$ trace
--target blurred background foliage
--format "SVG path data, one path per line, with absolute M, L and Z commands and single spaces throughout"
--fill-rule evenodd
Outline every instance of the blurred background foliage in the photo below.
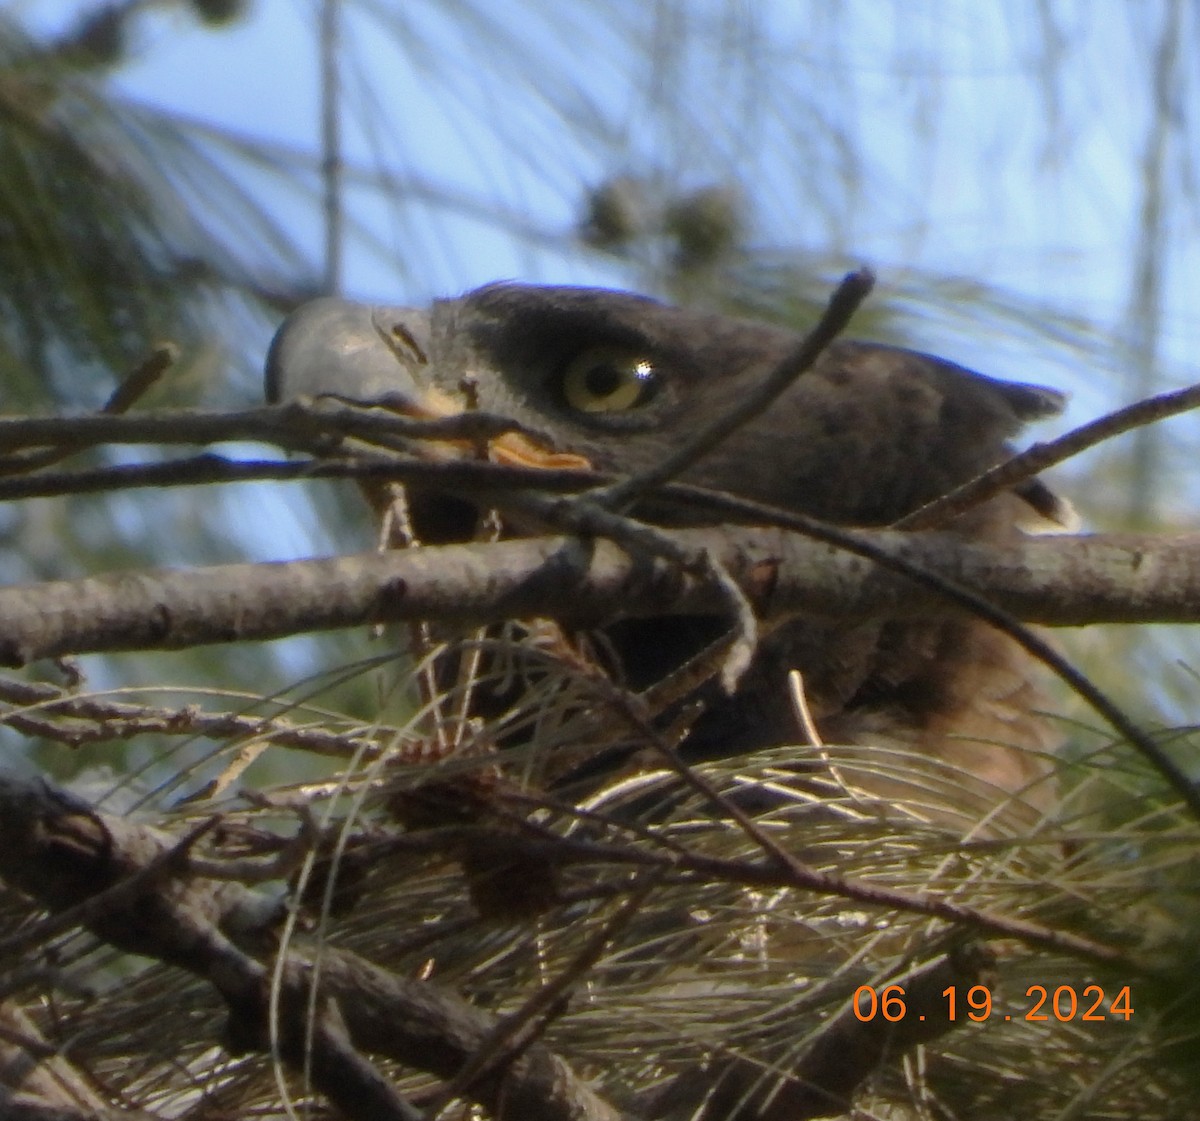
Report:
M 855 331 L 926 348 L 994 375 L 1058 384 L 1076 393 L 1072 421 L 1194 378 L 1198 325 L 1185 283 L 1200 265 L 1195 157 L 1200 25 L 1196 0 L 923 0 L 901 3 L 543 0 L 518 6 L 475 0 L 330 0 L 323 4 L 230 0 L 23 0 L 0 11 L 0 372 L 5 412 L 94 409 L 159 339 L 175 340 L 183 357 L 146 404 L 238 405 L 258 399 L 258 370 L 270 332 L 289 307 L 322 290 L 414 303 L 500 277 L 615 285 L 804 326 L 841 271 L 866 259 L 880 271 L 880 287 Z M 0 512 L 3 579 L 23 582 L 147 564 L 186 565 L 350 550 L 371 540 L 357 500 L 347 487 L 244 487 L 15 504 Z M 1187 417 L 1098 450 L 1055 475 L 1095 529 L 1194 527 L 1196 422 Z M 92 688 L 154 683 L 200 688 L 250 681 L 261 694 L 380 651 L 361 635 L 84 662 Z M 1089 632 L 1068 640 L 1091 673 L 1144 717 L 1182 724 L 1194 710 L 1186 633 L 1149 628 Z M 373 688 L 362 675 L 339 687 L 338 707 L 369 711 Z

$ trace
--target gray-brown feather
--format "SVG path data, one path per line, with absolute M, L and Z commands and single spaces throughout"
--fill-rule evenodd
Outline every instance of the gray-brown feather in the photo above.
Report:
M 499 284 L 435 304 L 419 321 L 423 332 L 417 380 L 431 380 L 445 395 L 460 395 L 466 377 L 480 409 L 511 417 L 606 471 L 635 472 L 650 466 L 749 391 L 799 340 L 790 330 L 707 313 L 674 308 L 623 292 Z M 879 344 L 839 341 L 759 418 L 735 432 L 684 476 L 688 481 L 848 525 L 886 525 L 981 473 L 1012 453 L 1009 441 L 1026 422 L 1059 412 L 1064 398 L 1052 390 L 990 379 L 934 357 Z M 899 745 L 962 765 L 1002 791 L 1019 791 L 1046 771 L 1042 755 L 1054 738 L 1034 711 L 1042 705 L 1029 660 L 1013 643 L 976 622 L 887 622 L 848 625 L 799 619 L 768 636 L 737 696 L 724 699 L 712 688 L 708 707 L 685 746 L 705 755 L 793 742 L 799 734 L 783 679 L 798 668 L 826 740 Z M 643 356 L 656 372 L 656 391 L 636 407 L 607 414 L 582 412 L 563 396 L 562 373 L 574 357 L 597 346 Z M 611 632 L 635 685 L 644 686 L 710 633 L 705 624 L 679 620 L 669 636 L 660 622 L 621 624 Z M 952 528 L 972 538 L 1001 540 L 1015 533 L 1027 503 L 1007 493 L 959 518 Z M 286 396 L 289 371 L 278 361 L 270 377 L 275 392 Z M 1035 488 L 1025 501 L 1046 504 L 1044 488 Z

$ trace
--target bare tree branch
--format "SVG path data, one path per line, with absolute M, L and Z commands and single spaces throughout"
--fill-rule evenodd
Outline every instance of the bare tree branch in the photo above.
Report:
M 274 928 L 281 914 L 277 901 L 234 882 L 197 876 L 186 868 L 186 849 L 167 833 L 101 812 L 44 782 L 31 784 L 0 774 L 0 875 L 53 911 L 71 909 L 93 933 L 119 949 L 173 964 L 213 983 L 232 1014 L 227 1041 L 232 1050 L 268 1050 L 271 968 L 258 959 L 274 953 Z M 433 984 L 399 978 L 350 953 L 325 949 L 318 959 L 289 948 L 283 967 L 281 1056 L 298 1069 L 309 1069 L 316 1085 L 353 1118 L 388 1118 L 411 1121 L 422 1115 L 405 1102 L 356 1049 L 386 1056 L 446 1078 L 452 1078 L 497 1029 L 497 1019 Z M 516 1059 L 472 1084 L 471 1093 L 498 1117 L 542 1121 L 615 1121 L 618 1115 L 583 1086 L 560 1059 L 539 1044 L 530 1043 Z M 309 1037 L 307 1011 L 314 984 L 319 992 L 317 1024 Z
M 910 530 L 934 528 L 945 524 L 959 514 L 1020 483 L 1029 480 L 1051 467 L 1118 435 L 1200 407 L 1200 385 L 1196 385 L 1141 400 L 1084 424 L 1054 440 L 1035 444 L 982 475 L 895 522 L 892 528 Z
M 634 558 L 612 543 L 568 538 L 533 538 L 316 560 L 216 566 L 189 570 L 147 570 L 0 589 L 0 614 L 5 620 L 0 663 L 11 666 L 73 653 L 136 649 L 178 649 L 205 643 L 270 639 L 305 631 L 420 619 L 474 626 L 516 617 L 549 616 L 573 625 L 592 626 L 620 615 L 691 614 L 720 611 L 721 598 L 711 586 L 662 559 Z M 1200 621 L 1200 538 L 1121 535 L 1037 538 L 1002 547 L 965 543 L 951 534 L 857 533 L 890 555 L 976 590 L 1017 617 L 1047 626 Z M 915 588 L 907 578 L 878 571 L 874 563 L 797 534 L 773 530 L 727 529 L 660 531 L 689 549 L 710 551 L 731 573 L 764 619 L 799 613 L 848 619 L 927 616 L 958 611 L 929 589 Z
M 408 417 L 387 409 L 387 399 L 364 404 L 347 399 L 327 396 L 237 411 L 173 408 L 123 414 L 106 412 L 69 416 L 0 418 L 0 451 L 10 453 L 33 447 L 54 447 L 68 452 L 107 445 L 152 444 L 169 446 L 207 444 L 239 440 L 258 440 L 291 450 L 329 450 L 344 438 L 354 438 L 386 446 L 393 444 L 409 449 L 413 440 L 437 440 L 482 441 L 512 432 L 539 435 L 510 419 L 477 411 L 430 419 Z
M 410 483 L 481 495 L 508 493 L 520 488 L 534 488 L 545 493 L 577 492 L 604 480 L 602 474 L 575 470 L 519 467 L 471 461 L 444 463 L 423 462 L 407 457 L 385 455 L 377 451 L 369 455 L 340 456 L 326 455 L 319 459 L 287 461 L 273 460 L 232 460 L 212 452 L 160 462 L 115 465 L 5 477 L 0 469 L 0 502 L 155 487 L 168 487 L 263 481 L 301 481 L 324 478 L 351 479 L 365 484 Z M 694 504 L 702 500 L 702 493 L 692 488 L 668 488 L 668 493 Z
M 37 736 L 72 747 L 147 734 L 187 736 L 199 735 L 222 740 L 256 740 L 340 759 L 356 756 L 367 761 L 377 756 L 385 741 L 390 751 L 403 751 L 404 734 L 397 728 L 367 730 L 358 725 L 346 727 L 298 725 L 284 717 L 233 712 L 206 712 L 193 705 L 171 708 L 115 701 L 92 695 L 78 696 L 52 685 L 0 678 L 0 706 L 0 722 L 29 736 Z

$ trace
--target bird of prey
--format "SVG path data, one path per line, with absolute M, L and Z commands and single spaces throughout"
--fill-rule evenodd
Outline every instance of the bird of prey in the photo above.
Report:
M 302 307 L 279 329 L 267 361 L 267 395 L 274 401 L 331 394 L 361 401 L 382 400 L 415 416 L 440 416 L 473 408 L 511 418 L 537 437 L 509 444 L 509 457 L 526 462 L 580 462 L 602 472 L 641 472 L 743 397 L 799 340 L 781 327 L 661 303 L 621 291 L 499 283 L 418 310 L 323 299 Z M 1038 711 L 1043 705 L 1029 658 L 1010 639 L 971 619 L 841 621 L 796 618 L 764 637 L 749 671 L 732 697 L 710 684 L 703 713 L 691 724 L 681 749 L 699 759 L 798 742 L 797 721 L 785 685 L 789 670 L 798 670 L 821 738 L 829 743 L 892 746 L 956 766 L 998 802 L 1011 795 L 1043 809 L 1050 797 L 1046 759 L 1057 738 Z M 1025 423 L 1060 412 L 1064 396 L 1050 389 L 995 380 L 935 357 L 877 343 L 838 340 L 761 415 L 738 429 L 687 471 L 682 480 L 847 526 L 884 527 L 1010 456 L 1010 440 Z M 713 638 L 720 620 L 624 620 L 606 632 L 626 681 L 643 689 Z M 1036 480 L 960 515 L 947 529 L 975 541 L 1004 542 L 1037 516 L 1057 516 L 1056 498 Z M 415 510 L 433 541 L 453 537 L 462 505 L 434 499 Z M 891 781 L 881 775 L 873 789 L 887 793 Z M 657 504 L 653 516 L 674 520 Z

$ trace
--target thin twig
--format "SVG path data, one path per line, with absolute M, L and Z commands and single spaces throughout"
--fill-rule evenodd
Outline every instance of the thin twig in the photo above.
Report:
M 1138 401 L 1085 424 L 1051 441 L 1035 444 L 981 475 L 896 521 L 890 528 L 905 530 L 929 529 L 944 525 L 958 515 L 1068 459 L 1095 445 L 1131 430 L 1200 407 L 1200 384 Z
M 357 728 L 336 732 L 322 725 L 297 725 L 279 718 L 228 712 L 206 712 L 193 705 L 169 708 L 106 700 L 95 695 L 75 696 L 48 684 L 24 682 L 0 676 L 0 702 L 21 707 L 8 711 L 0 710 L 0 724 L 75 747 L 145 734 L 189 736 L 202 735 L 214 740 L 261 739 L 273 744 L 341 759 L 356 754 L 368 760 L 393 747 L 401 733 L 395 728 L 374 728 L 369 736 Z M 413 738 L 413 752 L 424 748 Z
M 1154 974 L 1154 961 L 1136 959 L 1123 951 L 1087 936 L 1053 929 L 1035 921 L 981 910 L 931 894 L 912 892 L 821 871 L 785 854 L 784 862 L 772 857 L 762 860 L 711 855 L 686 849 L 657 834 L 647 837 L 659 846 L 658 852 L 630 844 L 588 840 L 567 836 L 544 839 L 470 826 L 443 826 L 393 837 L 386 843 L 392 851 L 444 855 L 472 845 L 487 847 L 500 855 L 514 855 L 533 864 L 550 866 L 611 865 L 656 869 L 694 876 L 706 883 L 718 881 L 746 887 L 787 887 L 840 898 L 888 911 L 900 911 L 937 919 L 982 932 L 992 937 L 1010 938 L 1034 948 L 1049 950 L 1123 970 L 1129 977 Z M 724 809 L 728 801 L 704 778 L 701 785 L 688 784 Z
M 515 431 L 537 438 L 538 434 L 510 419 L 479 412 L 436 418 L 411 418 L 382 407 L 323 397 L 233 411 L 179 408 L 140 411 L 125 415 L 94 413 L 73 417 L 0 417 L 0 451 L 9 452 L 29 447 L 52 447 L 75 450 L 113 444 L 207 444 L 241 439 L 258 440 L 292 450 L 329 450 L 330 441 L 345 437 L 384 442 L 390 439 L 480 441 Z
M 156 347 L 140 365 L 136 368 L 118 385 L 102 408 L 103 413 L 109 415 L 119 415 L 126 412 L 152 388 L 179 358 L 179 347 L 168 341 Z
M 710 452 L 732 433 L 761 413 L 798 378 L 809 370 L 824 350 L 844 329 L 852 316 L 874 286 L 875 278 L 870 269 L 862 268 L 845 276 L 833 294 L 821 318 L 788 355 L 773 368 L 754 391 L 743 398 L 737 406 L 710 423 L 655 466 L 612 485 L 592 496 L 594 501 L 610 509 L 621 509 L 645 493 L 676 477 Z
M 165 462 L 116 465 L 70 471 L 44 472 L 28 476 L 0 478 L 0 502 L 134 489 L 267 481 L 307 481 L 313 479 L 346 479 L 374 483 L 413 483 L 450 493 L 485 494 L 529 487 L 549 493 L 579 492 L 604 481 L 609 476 L 587 471 L 525 467 L 470 461 L 427 462 L 376 450 L 365 454 L 297 461 L 269 460 L 232 460 L 212 452 Z
M 120 383 L 100 410 L 101 415 L 114 416 L 123 414 L 152 387 L 179 357 L 179 348 L 172 343 L 165 343 L 154 349 L 149 356 Z M 43 469 L 71 455 L 71 448 L 53 446 L 44 448 L 29 447 L 0 460 L 0 475 L 19 474 Z
M 323 195 L 324 241 L 324 259 L 323 292 L 327 295 L 335 295 L 341 292 L 343 267 L 345 214 L 343 192 L 344 166 L 341 133 L 341 103 L 342 87 L 340 69 L 340 0 L 323 0 L 320 10 L 320 26 L 319 43 L 321 86 L 321 172 Z

